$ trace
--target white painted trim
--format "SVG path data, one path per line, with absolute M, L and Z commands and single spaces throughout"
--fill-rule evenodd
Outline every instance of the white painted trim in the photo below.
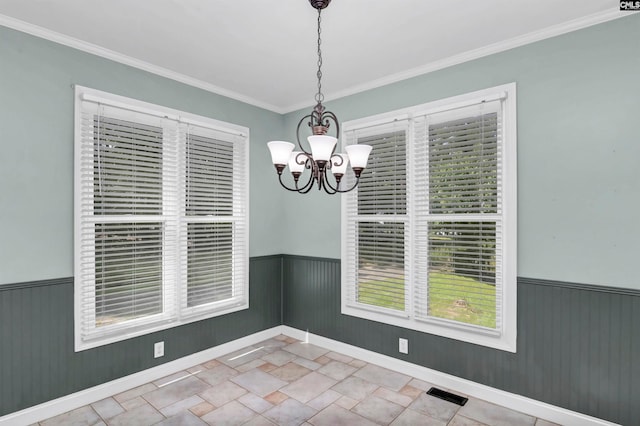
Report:
M 568 426 L 616 426 L 616 424 L 484 385 L 374 352 L 338 341 L 286 326 L 277 326 L 206 350 L 115 380 L 0 417 L 0 426 L 11 426 L 28 425 L 75 409 L 175 373 L 276 336 L 282 334 L 313 344 L 378 365 L 457 392 L 527 414 Z
M 230 90 L 214 85 L 192 77 L 167 69 L 100 46 L 29 23 L 4 15 L 0 14 L 0 25 L 60 44 L 145 71 L 216 94 L 281 114 L 285 113 L 285 109 L 276 106 Z
M 284 332 L 283 326 L 276 326 L 206 350 L 154 367 L 105 383 L 19 411 L 0 417 L 0 426 L 7 426 L 28 425 L 69 411 L 142 385 L 227 354 L 276 336 Z
M 326 93 L 324 98 L 326 102 L 346 97 L 432 72 L 473 60 L 557 36 L 630 15 L 637 12 L 631 12 L 618 11 L 617 6 L 613 9 L 589 15 L 539 30 L 516 37 L 425 64 L 420 66 L 371 81 L 340 91 Z M 302 109 L 311 108 L 311 104 L 305 102 L 282 108 L 286 114 Z
M 282 326 L 282 334 L 337 352 L 381 366 L 445 388 L 517 411 L 567 426 L 615 426 L 616 424 L 600 419 L 511 393 L 434 370 L 338 341 L 286 326 Z

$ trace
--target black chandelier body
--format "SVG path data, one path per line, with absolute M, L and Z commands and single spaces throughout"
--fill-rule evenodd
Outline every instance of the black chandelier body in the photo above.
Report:
M 296 138 L 299 151 L 294 151 L 295 145 L 289 142 L 281 141 L 272 141 L 268 143 L 274 165 L 276 169 L 281 186 L 290 191 L 305 194 L 312 190 L 315 182 L 318 189 L 330 194 L 349 192 L 357 187 L 362 173 L 366 166 L 371 146 L 360 144 L 345 146 L 346 153 L 335 153 L 340 130 L 338 118 L 333 112 L 326 110 L 322 103 L 324 99 L 321 82 L 322 74 L 321 29 L 321 11 L 328 6 L 331 0 L 309 0 L 312 6 L 318 10 L 318 68 L 317 73 L 318 91 L 315 96 L 316 104 L 311 113 L 304 116 L 299 122 L 296 129 Z M 356 178 L 354 184 L 345 190 L 340 186 L 349 162 Z M 307 138 L 311 150 L 306 150 L 301 143 L 300 133 L 305 124 L 311 131 L 312 135 Z M 287 185 L 283 180 L 283 172 L 288 164 L 293 178 L 293 186 Z M 301 179 L 305 170 L 310 170 L 308 179 Z M 329 129 L 333 129 L 336 137 L 327 135 Z

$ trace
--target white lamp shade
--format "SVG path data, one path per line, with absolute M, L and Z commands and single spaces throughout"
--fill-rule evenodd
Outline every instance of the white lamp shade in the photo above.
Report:
M 349 157 L 345 154 L 334 154 L 334 155 L 331 160 L 332 166 L 331 165 L 331 170 L 333 174 L 340 174 L 344 175 L 346 172 L 349 161 Z M 338 166 L 334 164 L 336 163 L 340 163 L 340 159 L 336 157 L 340 157 L 342 160 L 342 164 L 338 165 Z
M 334 148 L 337 142 L 337 138 L 329 136 L 323 135 L 308 136 L 308 141 L 310 145 L 312 154 L 314 161 L 329 161 L 332 154 Z
M 293 143 L 282 141 L 272 141 L 267 144 L 271 153 L 272 161 L 274 165 L 286 165 L 289 161 L 292 152 L 295 146 Z
M 351 168 L 366 168 L 367 163 L 369 155 L 372 149 L 371 145 L 357 144 L 349 145 L 345 147 L 351 163 Z
M 293 151 L 288 162 L 289 168 L 292 173 L 297 172 L 303 172 L 305 167 L 305 163 L 307 159 L 306 155 L 301 155 L 298 160 L 298 155 L 302 153 L 299 151 Z M 302 162 L 304 164 L 299 164 L 298 161 Z

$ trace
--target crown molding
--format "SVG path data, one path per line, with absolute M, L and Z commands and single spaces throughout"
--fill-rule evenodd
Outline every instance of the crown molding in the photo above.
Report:
M 281 114 L 285 112 L 283 108 L 264 102 L 182 74 L 96 45 L 35 25 L 4 15 L 0 14 L 0 25 L 60 44 L 126 65 L 163 77 L 219 95 L 274 112 Z
M 477 49 L 469 51 L 378 79 L 340 91 L 325 94 L 325 102 L 356 94 L 476 59 L 595 25 L 634 14 L 639 12 L 627 12 L 611 9 L 606 11 L 586 16 Z M 294 104 L 284 107 L 280 107 L 238 93 L 132 57 L 35 25 L 4 15 L 0 14 L 0 25 L 120 63 L 170 79 L 216 94 L 277 113 L 284 114 L 310 107 L 308 102 Z
M 353 95 L 432 72 L 501 52 L 571 32 L 634 14 L 639 12 L 628 12 L 613 9 L 589 15 L 506 40 L 429 63 L 359 85 L 341 91 L 325 93 L 325 102 Z M 283 109 L 288 113 L 302 109 L 309 108 L 310 104 L 306 102 L 292 105 Z

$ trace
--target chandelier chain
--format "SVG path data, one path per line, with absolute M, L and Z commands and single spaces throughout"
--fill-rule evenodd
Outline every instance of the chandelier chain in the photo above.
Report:
M 318 91 L 315 97 L 317 103 L 321 104 L 324 99 L 322 92 L 322 85 L 321 83 L 322 73 L 321 69 L 322 65 L 321 38 L 321 10 L 319 7 L 318 12 L 318 20 L 317 18 L 318 26 L 318 50 L 317 48 L 318 54 L 318 69 L 317 73 L 318 85 Z

